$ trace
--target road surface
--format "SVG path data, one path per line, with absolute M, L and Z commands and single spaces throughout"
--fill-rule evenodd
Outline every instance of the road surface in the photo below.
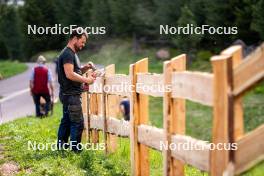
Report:
M 33 115 L 35 115 L 35 112 L 34 103 L 29 91 L 29 81 L 30 73 L 32 69 L 35 65 L 35 63 L 27 63 L 28 69 L 23 73 L 13 77 L 3 80 L 0 81 L 0 96 L 2 97 L 0 100 L 0 124 L 22 117 Z M 55 97 L 58 97 L 58 86 L 55 71 L 55 65 L 53 64 L 47 64 L 48 68 L 50 68 L 53 74 L 53 79 L 55 83 Z

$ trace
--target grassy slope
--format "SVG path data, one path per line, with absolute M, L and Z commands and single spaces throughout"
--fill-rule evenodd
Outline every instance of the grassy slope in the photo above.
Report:
M 103 157 L 102 153 L 97 152 L 96 157 L 90 152 L 86 152 L 79 155 L 75 155 L 70 152 L 60 153 L 46 152 L 37 154 L 36 152 L 22 152 L 20 143 L 18 139 L 24 141 L 29 139 L 41 142 L 46 141 L 54 141 L 56 138 L 56 132 L 61 114 L 57 108 L 55 117 L 41 120 L 32 118 L 20 120 L 0 127 L 0 135 L 13 137 L 11 139 L 2 141 L 0 143 L 4 142 L 10 149 L 7 153 L 9 156 L 17 161 L 25 168 L 29 167 L 33 169 L 34 173 L 42 173 L 49 172 L 49 175 L 71 174 L 71 171 L 82 174 L 86 169 L 86 174 L 94 172 L 106 172 L 112 175 L 120 175 L 129 173 L 129 140 L 120 138 L 118 143 L 119 147 L 116 153 L 107 158 Z M 107 65 L 112 63 L 116 64 L 118 73 L 128 73 L 128 65 L 140 59 L 148 56 L 150 59 L 150 72 L 154 72 L 158 73 L 162 72 L 162 62 L 154 59 L 154 49 L 142 49 L 142 53 L 138 55 L 134 55 L 131 51 L 129 42 L 114 41 L 110 44 L 106 45 L 96 54 L 92 54 L 85 52 L 81 53 L 81 58 L 90 58 L 93 62 Z M 211 141 L 212 109 L 208 107 L 195 103 L 187 101 L 187 134 L 196 138 Z M 264 122 L 264 106 L 263 102 L 264 96 L 264 89 L 262 84 L 253 91 L 247 94 L 244 101 L 245 111 L 245 128 L 247 132 L 255 128 Z M 150 97 L 150 124 L 158 127 L 162 127 L 162 99 Z M 162 175 L 162 156 L 160 152 L 151 150 L 150 154 L 151 170 L 151 175 Z M 210 62 L 205 58 L 198 57 L 198 62 L 194 61 L 192 65 L 188 68 L 192 70 L 211 71 Z M 243 175 L 263 175 L 264 164 L 263 162 Z M 202 175 L 207 174 L 188 166 L 185 169 L 187 175 Z M 92 167 L 88 162 L 95 163 Z M 34 134 L 31 133 L 33 130 Z M 14 143 L 14 145 L 9 144 Z
M 0 126 L 0 143 L 4 146 L 5 152 L 5 159 L 0 161 L 2 163 L 8 160 L 13 160 L 20 164 L 20 169 L 19 175 L 25 175 L 30 172 L 34 175 L 61 175 L 70 176 L 93 175 L 128 175 L 126 172 L 126 168 L 122 165 L 120 160 L 116 160 L 111 156 L 106 158 L 101 150 L 87 150 L 79 154 L 68 151 L 37 150 L 37 151 L 32 150 L 32 148 L 28 151 L 28 141 L 39 143 L 52 143 L 56 142 L 57 132 L 58 127 L 61 115 L 61 105 L 57 104 L 55 108 L 54 116 L 43 119 L 38 119 L 34 117 L 30 117 L 19 119 L 13 122 L 5 124 Z
M 11 61 L 8 60 L 4 61 L 0 61 L 0 74 L 4 79 L 15 75 L 23 72 L 27 69 L 27 67 L 24 63 L 20 63 L 16 61 Z

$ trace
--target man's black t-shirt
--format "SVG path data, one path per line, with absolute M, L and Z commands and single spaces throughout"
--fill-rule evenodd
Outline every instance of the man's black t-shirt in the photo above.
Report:
M 82 75 L 80 63 L 80 61 L 76 53 L 73 52 L 69 47 L 65 47 L 58 58 L 58 79 L 60 86 L 60 90 L 63 95 L 77 95 L 82 93 L 81 83 L 73 81 L 67 78 L 65 74 L 63 65 L 67 63 L 70 63 L 74 65 L 74 72 L 80 75 Z

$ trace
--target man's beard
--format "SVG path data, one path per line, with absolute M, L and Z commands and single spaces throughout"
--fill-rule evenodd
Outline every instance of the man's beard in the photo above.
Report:
M 78 52 L 82 49 L 75 44 L 74 47 L 75 51 Z

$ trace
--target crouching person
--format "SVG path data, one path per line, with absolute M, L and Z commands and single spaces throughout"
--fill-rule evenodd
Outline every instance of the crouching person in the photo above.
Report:
M 39 56 L 37 60 L 37 66 L 33 68 L 30 78 L 30 91 L 34 101 L 35 105 L 36 116 L 39 117 L 47 116 L 50 109 L 51 103 L 51 99 L 54 95 L 54 90 L 52 82 L 52 75 L 50 70 L 45 66 L 46 60 L 44 56 Z M 42 97 L 45 101 L 44 112 L 41 111 L 41 99 Z
M 78 29 L 73 30 L 71 34 L 67 45 L 62 51 L 58 59 L 58 79 L 60 86 L 60 100 L 63 105 L 63 116 L 61 120 L 58 132 L 58 138 L 57 145 L 58 149 L 63 149 L 68 148 L 70 144 L 71 149 L 78 152 L 79 150 L 78 146 L 81 142 L 82 134 L 84 127 L 84 122 L 81 103 L 82 84 L 91 84 L 94 82 L 95 78 L 91 76 L 85 77 L 81 75 L 93 66 L 90 63 L 82 67 L 81 68 L 80 63 L 77 53 L 84 47 L 88 37 L 86 32 Z M 67 141 L 70 136 L 70 143 Z

